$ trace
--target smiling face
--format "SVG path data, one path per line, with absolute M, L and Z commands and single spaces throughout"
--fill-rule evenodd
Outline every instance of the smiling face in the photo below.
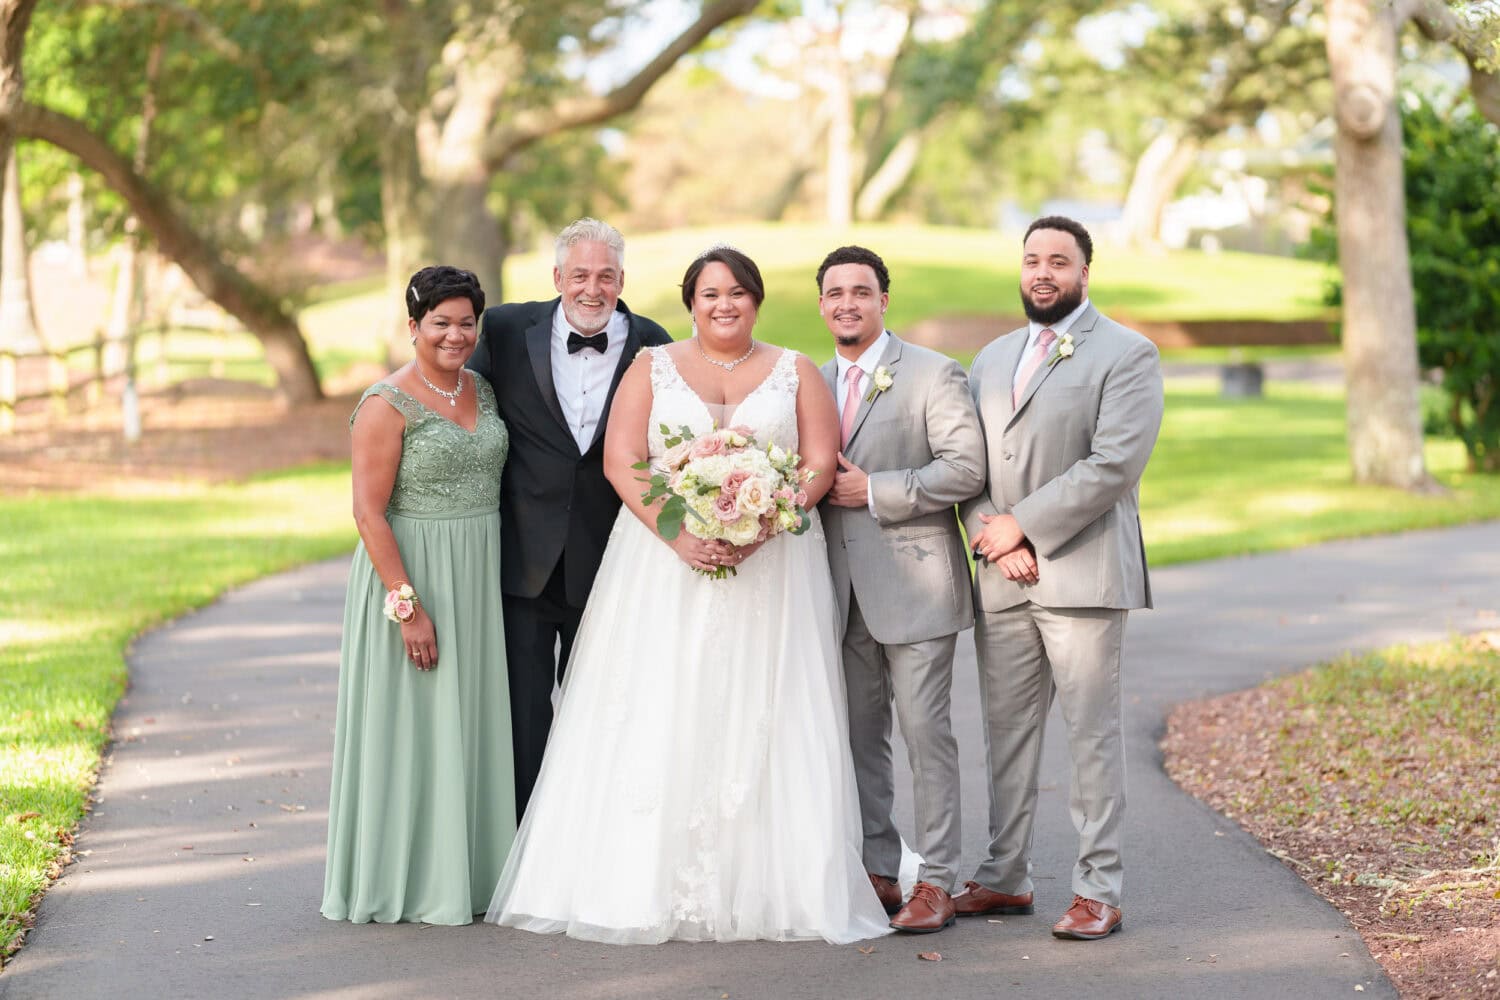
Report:
M 475 349 L 477 336 L 477 321 L 472 302 L 466 297 L 461 296 L 445 300 L 423 315 L 420 323 L 409 319 L 409 327 L 415 340 L 415 351 L 419 365 L 424 372 L 459 373 Z
M 878 277 L 873 267 L 866 264 L 848 263 L 832 266 L 824 273 L 819 301 L 820 314 L 839 346 L 849 350 L 854 358 L 884 331 L 884 315 L 890 296 L 880 291 Z
M 1046 325 L 1060 321 L 1081 304 L 1087 292 L 1088 270 L 1081 247 L 1071 233 L 1055 229 L 1037 229 L 1025 241 L 1021 271 L 1020 293 L 1025 313 L 1030 320 Z
M 591 335 L 605 329 L 615 309 L 624 281 L 622 265 L 615 253 L 606 243 L 582 240 L 569 248 L 561 266 L 554 268 L 554 284 L 561 296 L 564 315 L 571 328 L 584 335 Z
M 720 261 L 712 261 L 704 266 L 696 281 L 692 303 L 692 315 L 699 335 L 710 346 L 725 351 L 743 350 L 749 343 L 758 311 L 753 296 L 736 278 L 728 266 Z

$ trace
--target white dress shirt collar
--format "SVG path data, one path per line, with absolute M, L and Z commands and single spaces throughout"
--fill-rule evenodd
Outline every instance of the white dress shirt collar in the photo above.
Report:
M 884 330 L 855 361 L 850 361 L 841 354 L 836 354 L 837 370 L 837 382 L 841 386 L 846 378 L 848 370 L 851 366 L 858 365 L 867 377 L 872 374 L 892 338 L 888 331 Z
M 1090 300 L 1086 296 L 1079 306 L 1057 323 L 1046 325 L 1031 320 L 1029 324 L 1029 333 L 1025 351 L 1023 351 L 1023 358 L 1033 350 L 1039 339 L 1041 331 L 1050 328 L 1059 339 L 1066 334 L 1090 304 Z

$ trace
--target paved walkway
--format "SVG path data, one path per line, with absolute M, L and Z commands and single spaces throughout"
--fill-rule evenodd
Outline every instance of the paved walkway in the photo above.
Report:
M 133 684 L 114 721 L 118 737 L 100 777 L 100 803 L 78 838 L 79 859 L 47 896 L 28 944 L 0 978 L 0 998 L 497 996 L 611 998 L 1157 997 L 1282 998 L 1396 995 L 1349 924 L 1236 827 L 1177 790 L 1162 773 L 1156 746 L 1165 712 L 1174 702 L 1242 687 L 1339 653 L 1495 626 L 1500 599 L 1500 523 L 1331 544 L 1294 552 L 1171 568 L 1153 577 L 1159 611 L 1134 615 L 1129 626 L 1126 699 L 1131 800 L 1127 824 L 1125 930 L 1102 943 L 1054 941 L 1047 929 L 1069 902 L 1067 875 L 1075 841 L 1066 813 L 1067 771 L 1056 718 L 1050 729 L 1037 831 L 1038 914 L 967 922 L 937 936 L 882 938 L 871 953 L 813 943 L 610 947 L 492 927 L 359 926 L 325 921 L 319 913 L 344 561 L 325 563 L 259 582 L 140 640 L 130 654 Z M 955 719 L 962 753 L 966 868 L 986 841 L 982 751 L 972 644 L 963 638 L 955 686 Z M 940 965 L 916 959 L 929 948 L 943 953 Z

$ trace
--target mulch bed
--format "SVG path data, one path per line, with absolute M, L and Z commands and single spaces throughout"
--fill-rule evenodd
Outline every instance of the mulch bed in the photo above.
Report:
M 1465 764 L 1427 753 L 1434 744 L 1432 729 L 1370 733 L 1385 801 L 1371 802 L 1369 773 L 1354 781 L 1329 734 L 1351 724 L 1336 708 L 1315 710 L 1295 700 L 1293 678 L 1245 691 L 1181 705 L 1172 712 L 1162 744 L 1167 772 L 1180 786 L 1238 823 L 1347 917 L 1405 998 L 1500 998 L 1500 769 L 1493 750 Z M 1399 819 L 1405 788 L 1413 801 L 1442 796 L 1441 787 L 1468 789 L 1477 801 L 1443 823 L 1419 814 Z M 1284 751 L 1291 740 L 1308 740 L 1329 748 L 1322 760 L 1315 751 L 1290 764 Z M 1468 640 L 1500 651 L 1500 631 Z M 1391 714 L 1399 726 L 1400 705 Z M 1393 796 L 1399 818 L 1391 818 Z

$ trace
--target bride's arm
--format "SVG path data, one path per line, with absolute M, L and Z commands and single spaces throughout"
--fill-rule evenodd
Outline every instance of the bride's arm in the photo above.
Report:
M 659 508 L 646 506 L 641 497 L 648 484 L 642 480 L 649 473 L 632 467 L 648 460 L 648 427 L 653 398 L 650 376 L 651 360 L 649 353 L 642 351 L 619 382 L 608 416 L 604 449 L 604 470 L 606 477 L 624 504 L 653 534 L 657 533 L 656 519 Z M 673 541 L 662 540 L 685 562 L 696 569 L 713 570 L 719 563 L 713 558 L 727 553 L 727 546 L 721 543 L 705 542 L 683 529 Z
M 805 356 L 799 356 L 797 362 L 799 381 L 797 404 L 799 447 L 803 469 L 816 473 L 805 487 L 808 497 L 808 509 L 814 508 L 832 486 L 839 448 L 840 425 L 835 401 L 819 369 Z

